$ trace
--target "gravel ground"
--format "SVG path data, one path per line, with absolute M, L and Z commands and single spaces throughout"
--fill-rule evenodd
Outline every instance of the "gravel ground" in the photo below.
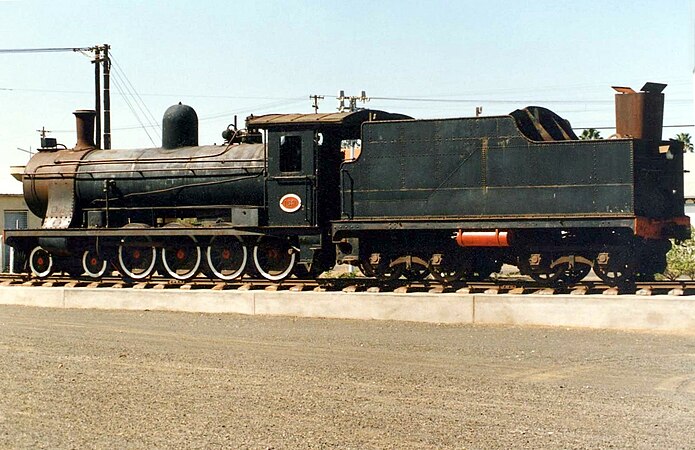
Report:
M 538 328 L 475 326 L 443 326 L 409 323 L 149 312 L 61 310 L 0 306 L 0 448 L 238 448 L 261 449 L 308 448 L 472 448 L 479 449 L 512 448 L 695 448 L 695 336 Z

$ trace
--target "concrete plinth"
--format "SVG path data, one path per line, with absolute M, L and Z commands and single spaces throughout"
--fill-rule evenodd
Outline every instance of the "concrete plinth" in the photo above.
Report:
M 531 325 L 576 327 L 629 330 L 642 330 L 688 332 L 695 333 L 695 299 L 681 297 L 653 296 L 649 297 L 633 295 L 610 296 L 596 295 L 583 296 L 503 295 L 490 296 L 476 295 L 474 300 L 475 310 L 475 323 L 486 324 Z
M 499 294 L 494 295 L 461 293 L 451 294 L 422 293 L 415 294 L 275 291 L 139 289 L 34 287 L 0 287 L 0 304 L 21 305 L 42 307 L 180 311 L 184 312 L 227 313 L 370 320 L 391 320 L 456 324 L 532 325 L 671 332 L 695 334 L 695 297 L 621 295 L 617 296 L 589 295 L 521 295 Z
M 417 294 L 386 294 L 330 292 L 314 293 L 297 293 L 296 292 L 260 292 L 255 294 L 255 314 L 354 319 L 394 320 L 439 323 L 473 323 L 473 296 L 460 296 Z

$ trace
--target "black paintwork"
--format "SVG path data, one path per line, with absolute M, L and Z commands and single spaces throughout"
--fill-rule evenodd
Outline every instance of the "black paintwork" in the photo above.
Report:
M 528 139 L 519 131 L 511 116 L 497 117 L 374 123 L 366 123 L 363 128 L 363 153 L 356 162 L 345 166 L 346 177 L 352 180 L 352 189 L 344 189 L 350 206 L 346 212 L 347 218 L 455 218 L 501 216 L 511 218 L 530 216 L 568 217 L 579 216 L 623 216 L 634 213 L 633 190 L 633 140 L 536 142 Z

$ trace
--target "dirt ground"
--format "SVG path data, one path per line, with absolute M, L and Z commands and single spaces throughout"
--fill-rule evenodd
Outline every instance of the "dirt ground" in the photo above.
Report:
M 449 448 L 495 449 L 510 448 L 620 448 L 695 449 L 695 336 L 540 328 L 476 326 L 442 326 L 412 323 L 149 312 L 62 310 L 0 306 L 0 448 L 227 448 L 258 449 L 313 448 L 392 449 Z

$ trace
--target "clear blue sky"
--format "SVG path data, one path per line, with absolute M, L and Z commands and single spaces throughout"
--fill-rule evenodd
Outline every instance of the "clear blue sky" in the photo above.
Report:
M 466 102 L 428 102 L 372 100 L 367 106 L 411 115 L 418 118 L 469 116 L 481 105 L 485 115 L 505 114 L 517 108 L 533 104 L 549 107 L 578 127 L 614 125 L 612 84 L 640 88 L 647 80 L 667 83 L 665 125 L 693 124 L 694 13 L 693 0 L 651 1 L 443 1 L 147 1 L 0 1 L 0 48 L 79 47 L 110 43 L 116 66 L 115 83 L 131 81 L 158 123 L 166 107 L 179 101 L 195 107 L 200 118 L 200 143 L 221 142 L 220 133 L 234 117 L 274 112 L 311 112 L 309 94 L 336 95 L 340 89 L 356 96 L 362 90 L 375 97 L 438 98 Z M 21 185 L 5 175 L 4 164 L 23 164 L 28 157 L 15 148 L 36 148 L 40 139 L 35 130 L 45 125 L 59 141 L 69 146 L 75 145 L 73 110 L 93 108 L 93 68 L 86 56 L 70 53 L 49 54 L 0 54 L 0 148 L 4 157 L 0 167 L 0 192 L 21 192 Z M 113 148 L 153 146 L 114 84 L 112 104 Z M 337 105 L 335 98 L 327 98 L 320 103 L 321 111 L 333 111 Z M 665 138 L 682 131 L 694 133 L 692 128 L 666 130 Z M 153 140 L 159 145 L 159 139 L 150 128 Z

